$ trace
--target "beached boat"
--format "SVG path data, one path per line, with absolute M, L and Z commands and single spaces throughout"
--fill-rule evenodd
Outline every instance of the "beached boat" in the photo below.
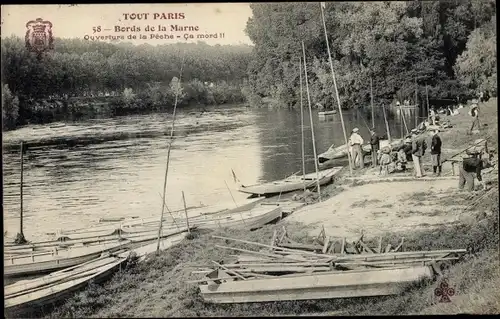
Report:
M 329 160 L 340 159 L 347 157 L 348 155 L 347 151 L 348 149 L 345 144 L 335 147 L 333 145 L 325 152 L 318 155 L 318 159 L 319 163 L 323 163 L 329 161 Z M 380 148 L 390 145 L 393 148 L 403 143 L 402 139 L 396 139 L 389 143 L 388 140 L 380 140 Z M 361 147 L 365 155 L 371 154 L 371 144 L 365 144 Z
M 322 111 L 318 112 L 318 116 L 325 116 L 337 114 L 337 110 L 336 110 L 332 109 L 334 110 Z
M 48 242 L 37 244 L 47 249 L 31 253 L 19 254 L 9 254 L 9 252 L 4 252 L 4 276 L 9 277 L 16 277 L 44 273 L 77 265 L 99 257 L 103 253 L 117 251 L 123 249 L 132 249 L 140 246 L 144 243 L 158 238 L 158 230 L 135 235 L 131 234 L 128 238 L 115 238 L 111 240 L 91 243 L 83 243 L 76 241 L 71 245 L 61 247 L 59 242 Z M 183 227 L 175 230 L 166 230 L 161 234 L 161 238 L 167 237 L 187 231 L 187 227 Z M 34 246 L 38 246 L 35 242 Z
M 6 311 L 12 313 L 17 313 L 31 310 L 36 307 L 50 304 L 58 300 L 64 299 L 69 294 L 83 288 L 91 280 L 98 282 L 104 279 L 113 273 L 127 258 L 123 257 L 110 256 L 101 258 L 63 272 L 58 272 L 32 281 L 20 282 L 5 287 L 4 306 Z
M 8 286 L 4 287 L 4 306 L 8 312 L 16 312 L 29 310 L 41 306 L 47 305 L 65 298 L 71 293 L 82 288 L 91 280 L 98 282 L 105 279 L 119 268 L 131 252 L 142 260 L 148 254 L 155 252 L 158 246 L 158 242 L 155 239 L 150 242 L 139 246 L 131 250 L 120 251 L 114 256 L 103 256 L 85 263 L 59 271 L 50 274 L 37 279 L 20 281 Z M 165 250 L 173 246 L 183 240 L 188 233 L 185 232 L 180 234 L 174 235 L 160 240 L 159 250 Z
M 197 228 L 198 229 L 209 229 L 230 228 L 250 230 L 259 228 L 272 221 L 282 217 L 282 208 L 277 204 L 273 204 L 271 205 L 257 205 L 250 209 L 245 210 L 239 209 L 225 211 L 215 214 L 194 216 L 193 218 L 189 217 L 189 225 Z M 134 223 L 122 225 L 122 229 L 127 232 L 157 230 L 159 226 L 158 221 L 154 222 L 144 223 L 140 224 Z M 172 229 L 176 226 L 171 222 L 163 224 L 162 229 Z M 186 225 L 186 218 L 180 218 L 175 220 L 177 224 Z
M 157 230 L 148 232 L 136 233 L 128 233 L 121 231 L 109 235 L 97 236 L 87 236 L 83 238 L 69 239 L 63 241 L 55 240 L 36 242 L 20 245 L 11 245 L 4 247 L 4 257 L 7 256 L 37 253 L 51 251 L 55 249 L 61 250 L 73 247 L 88 247 L 98 245 L 108 245 L 113 242 L 128 240 L 135 243 L 149 240 L 157 235 Z M 181 226 L 169 231 L 164 230 L 162 237 L 173 235 L 187 230 L 187 228 L 181 225 Z
M 259 302 L 319 299 L 344 298 L 375 296 L 379 296 L 399 294 L 402 290 L 400 284 L 409 284 L 426 278 L 430 279 L 433 275 L 431 267 L 427 266 L 410 267 L 345 271 L 333 271 L 317 273 L 243 280 L 239 280 L 228 272 L 220 269 L 210 274 L 205 278 L 207 283 L 199 286 L 201 295 L 206 302 L 215 303 L 236 303 Z
M 316 173 L 311 173 L 304 176 L 294 175 L 282 180 L 271 182 L 246 186 L 241 184 L 238 188 L 238 191 L 254 195 L 269 195 L 289 192 L 299 190 L 304 188 L 304 184 L 308 188 L 314 188 L 317 184 L 317 177 Z M 341 171 L 343 167 L 334 167 L 327 170 L 318 171 L 319 179 L 319 184 L 322 185 L 326 184 L 332 181 L 335 175 Z

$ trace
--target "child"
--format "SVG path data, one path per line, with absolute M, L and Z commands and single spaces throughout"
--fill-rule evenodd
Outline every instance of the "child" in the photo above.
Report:
M 386 147 L 382 148 L 382 149 L 379 154 L 379 158 L 378 160 L 380 165 L 379 174 L 380 175 L 382 175 L 382 170 L 384 170 L 384 175 L 388 175 L 389 173 L 389 164 L 391 164 L 392 160 L 390 154 L 390 148 Z

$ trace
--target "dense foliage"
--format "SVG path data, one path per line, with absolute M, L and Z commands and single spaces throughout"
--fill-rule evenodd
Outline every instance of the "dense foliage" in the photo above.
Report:
M 246 72 L 252 48 L 244 45 L 234 46 L 209 45 L 202 42 L 191 44 L 182 43 L 158 46 L 144 45 L 135 46 L 127 43 L 115 44 L 88 41 L 77 39 L 55 39 L 55 50 L 39 56 L 26 50 L 23 39 L 16 37 L 2 39 L 2 47 L 3 97 L 6 104 L 3 110 L 4 127 L 9 127 L 29 121 L 35 122 L 67 115 L 75 116 L 109 107 L 112 114 L 119 114 L 145 111 L 172 106 L 174 101 L 174 87 L 178 77 L 182 76 L 182 93 L 179 100 L 179 105 L 200 104 L 206 105 L 239 102 L 244 99 L 240 87 Z
M 494 0 L 445 0 L 441 1 L 327 2 L 325 10 L 325 20 L 341 103 L 345 107 L 370 105 L 370 77 L 373 82 L 374 101 L 380 103 L 391 103 L 394 99 L 415 101 L 415 90 L 418 89 L 418 101 L 423 101 L 426 84 L 431 99 L 454 99 L 459 95 L 477 94 L 477 90 L 489 90 L 496 95 L 496 9 Z M 332 107 L 336 104 L 319 3 L 252 3 L 253 16 L 247 24 L 246 32 L 255 45 L 255 57 L 249 65 L 249 77 L 245 93 L 250 101 L 258 101 L 263 97 L 270 97 L 272 102 L 281 106 L 296 106 L 299 94 L 299 60 L 302 56 L 301 41 L 304 41 L 312 103 Z

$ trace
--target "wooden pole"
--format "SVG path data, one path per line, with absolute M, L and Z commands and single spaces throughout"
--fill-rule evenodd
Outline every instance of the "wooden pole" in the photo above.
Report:
M 316 150 L 315 140 L 312 110 L 311 102 L 308 84 L 308 79 L 307 70 L 306 59 L 304 42 L 302 40 L 302 47 L 304 63 L 304 70 L 307 98 L 308 98 L 308 102 L 310 118 L 311 132 L 312 136 L 313 148 L 314 160 L 316 173 L 318 194 L 319 196 L 319 200 L 321 203 L 321 195 L 320 186 L 319 175 L 318 162 Z
M 24 168 L 23 161 L 24 163 L 23 156 L 24 150 L 24 146 L 23 142 L 21 142 L 20 147 L 21 151 L 20 156 L 20 226 L 19 233 L 16 237 L 15 242 L 17 244 L 23 244 L 27 242 L 24 236 L 23 229 L 23 186 Z
M 415 121 L 415 128 L 419 127 L 418 126 L 418 123 L 420 114 L 418 104 L 418 100 L 417 102 L 418 96 L 418 90 L 417 81 L 417 77 L 415 77 L 415 114 L 416 112 Z
M 324 29 L 325 39 L 329 58 L 329 62 L 331 70 L 336 96 L 337 101 L 339 110 L 339 113 L 343 130 L 344 137 L 347 150 L 348 150 L 347 155 L 348 153 L 349 167 L 351 176 L 353 172 L 351 156 L 349 149 L 348 141 L 343 118 L 339 95 L 334 71 L 333 66 L 329 44 L 324 13 L 322 4 L 320 3 L 321 12 L 322 16 L 322 20 Z
M 374 112 L 373 93 L 373 88 L 372 81 L 372 77 L 370 77 L 370 86 L 371 104 L 371 108 L 372 124 L 372 128 L 374 128 L 375 127 Z
M 383 113 L 384 117 L 385 124 L 388 137 L 389 144 L 390 142 L 391 144 L 392 139 L 391 141 L 391 136 L 389 127 L 386 115 L 385 108 L 384 104 L 382 104 Z
M 235 200 L 229 187 L 228 186 L 227 182 L 224 180 L 226 187 L 228 190 L 232 199 L 234 204 L 235 204 L 236 208 L 238 208 L 238 206 Z
M 406 134 L 409 134 L 409 130 L 407 125 L 406 123 L 405 116 L 402 109 L 402 107 L 400 104 L 400 111 L 402 115 L 402 121 L 404 125 L 406 130 Z
M 429 100 L 428 95 L 428 87 L 426 84 L 426 96 L 427 112 L 426 111 L 427 118 L 428 118 L 430 110 Z
M 189 224 L 189 220 L 188 216 L 186 203 L 185 200 L 184 191 L 182 191 L 182 197 L 184 208 L 186 218 L 186 222 L 188 231 L 188 233 L 191 233 Z
M 299 56 L 299 67 L 300 89 L 300 99 L 301 121 L 301 133 L 302 161 L 302 168 L 303 174 L 304 188 L 304 192 L 306 191 L 305 170 L 305 152 L 304 131 L 304 125 L 303 104 L 303 89 L 302 82 L 303 84 L 302 75 L 302 66 L 301 59 Z
M 160 246 L 160 242 L 161 230 L 166 201 L 165 202 L 165 197 L 167 185 L 167 181 L 169 166 L 170 155 L 173 138 L 174 130 L 175 126 L 176 110 L 178 102 L 178 97 L 180 89 L 183 69 L 185 58 L 185 51 L 183 57 L 180 69 L 180 73 L 175 94 L 175 98 L 173 111 L 170 138 L 167 153 L 167 159 L 164 179 L 162 209 L 161 211 L 160 224 L 158 232 L 157 253 L 159 253 Z

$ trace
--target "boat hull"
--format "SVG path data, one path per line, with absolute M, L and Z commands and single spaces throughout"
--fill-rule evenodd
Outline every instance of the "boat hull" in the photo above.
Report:
M 305 184 L 303 178 L 298 176 L 290 177 L 280 181 L 248 186 L 239 186 L 238 191 L 249 194 L 263 196 L 290 192 L 302 189 L 305 187 L 310 188 L 316 187 L 317 184 L 316 179 L 316 173 L 306 174 Z M 342 167 L 335 167 L 318 173 L 320 174 L 319 184 L 324 185 L 332 181 L 335 175 L 341 171 Z
M 201 295 L 206 302 L 215 303 L 240 303 L 321 299 L 324 299 L 393 295 L 401 292 L 401 287 L 397 284 L 406 284 L 427 278 L 432 278 L 433 273 L 429 266 L 394 269 L 380 269 L 365 271 L 343 271 L 312 274 L 308 275 L 235 281 L 229 281 L 218 284 L 207 278 L 208 284 L 200 286 Z

